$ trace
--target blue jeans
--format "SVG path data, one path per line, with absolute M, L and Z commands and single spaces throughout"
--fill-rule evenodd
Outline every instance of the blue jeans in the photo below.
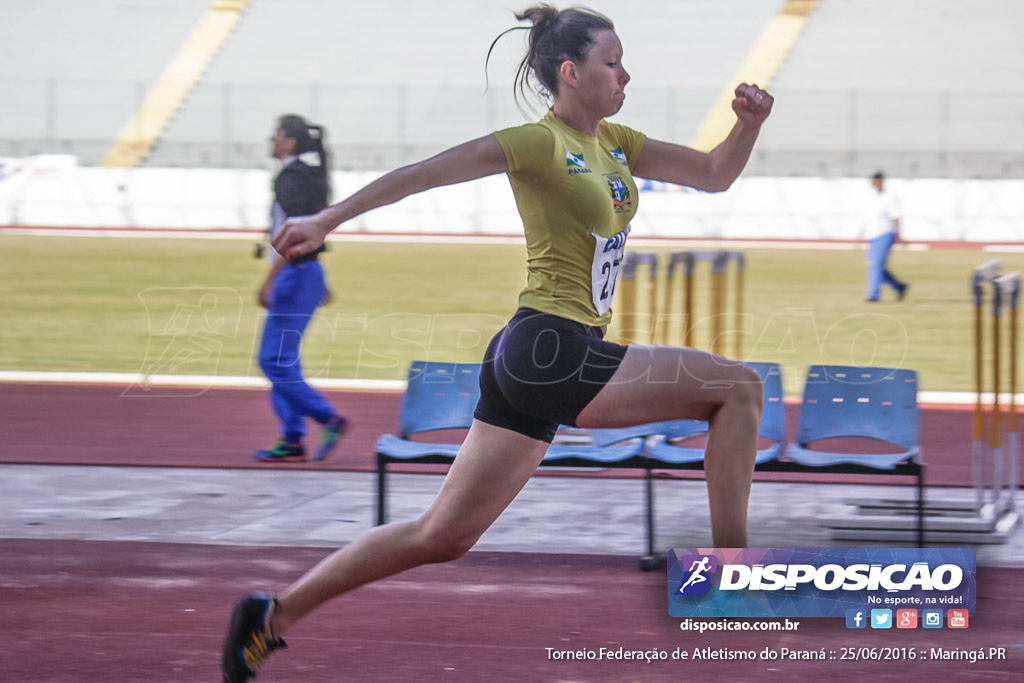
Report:
M 905 287 L 904 283 L 898 280 L 886 267 L 887 258 L 896 238 L 895 233 L 889 233 L 873 239 L 868 242 L 867 261 L 866 298 L 870 300 L 877 300 L 880 294 L 881 284 L 887 284 L 898 292 L 902 292 Z
M 271 304 L 264 327 L 258 357 L 260 367 L 272 384 L 270 398 L 273 409 L 279 420 L 281 435 L 289 442 L 298 443 L 306 433 L 305 418 L 309 417 L 324 424 L 338 413 L 321 393 L 310 386 L 303 377 L 299 349 L 303 335 L 314 313 L 326 294 L 326 283 L 321 265 L 316 260 L 302 263 L 286 265 L 275 279 L 271 296 Z

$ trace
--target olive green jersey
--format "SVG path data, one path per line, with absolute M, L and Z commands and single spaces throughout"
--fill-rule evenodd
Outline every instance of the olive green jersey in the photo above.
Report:
M 541 121 L 495 132 L 508 162 L 510 182 L 524 226 L 527 246 L 528 282 L 519 299 L 520 305 L 596 327 L 610 322 L 612 297 L 632 219 L 637 209 L 638 191 L 629 169 L 637 160 L 646 138 L 641 132 L 602 120 L 596 138 L 571 129 L 550 111 Z

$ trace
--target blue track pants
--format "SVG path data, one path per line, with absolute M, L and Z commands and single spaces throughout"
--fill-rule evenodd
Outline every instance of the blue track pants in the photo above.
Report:
M 303 335 L 315 311 L 325 297 L 326 285 L 322 267 L 316 260 L 302 263 L 286 265 L 275 279 L 271 297 L 272 301 L 264 327 L 258 357 L 260 367 L 272 384 L 270 395 L 271 403 L 280 423 L 280 433 L 288 442 L 299 442 L 306 433 L 305 422 L 306 416 L 324 424 L 338 413 L 321 393 L 310 386 L 303 377 L 299 350 Z

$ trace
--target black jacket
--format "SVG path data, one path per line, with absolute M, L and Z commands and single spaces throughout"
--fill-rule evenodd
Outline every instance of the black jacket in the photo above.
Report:
M 298 159 L 283 168 L 274 180 L 274 189 L 275 199 L 280 205 L 288 217 L 308 215 L 316 213 L 328 205 L 328 185 L 326 175 L 321 167 L 312 167 Z
M 308 165 L 297 159 L 282 168 L 273 183 L 275 201 L 286 217 L 303 216 L 317 213 L 328 205 L 328 184 L 326 174 L 322 168 Z M 325 246 L 310 254 L 291 260 L 297 262 L 314 259 L 325 250 Z

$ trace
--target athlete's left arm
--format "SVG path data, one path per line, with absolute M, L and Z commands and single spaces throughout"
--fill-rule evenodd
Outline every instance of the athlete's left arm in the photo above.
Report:
M 651 139 L 647 139 L 631 171 L 634 176 L 691 187 L 706 191 L 716 192 L 728 189 L 739 175 L 747 163 L 762 124 L 771 111 L 774 100 L 770 94 L 754 85 L 743 84 L 737 86 L 732 104 L 737 120 L 726 139 L 709 152 L 701 152 L 685 146 Z

